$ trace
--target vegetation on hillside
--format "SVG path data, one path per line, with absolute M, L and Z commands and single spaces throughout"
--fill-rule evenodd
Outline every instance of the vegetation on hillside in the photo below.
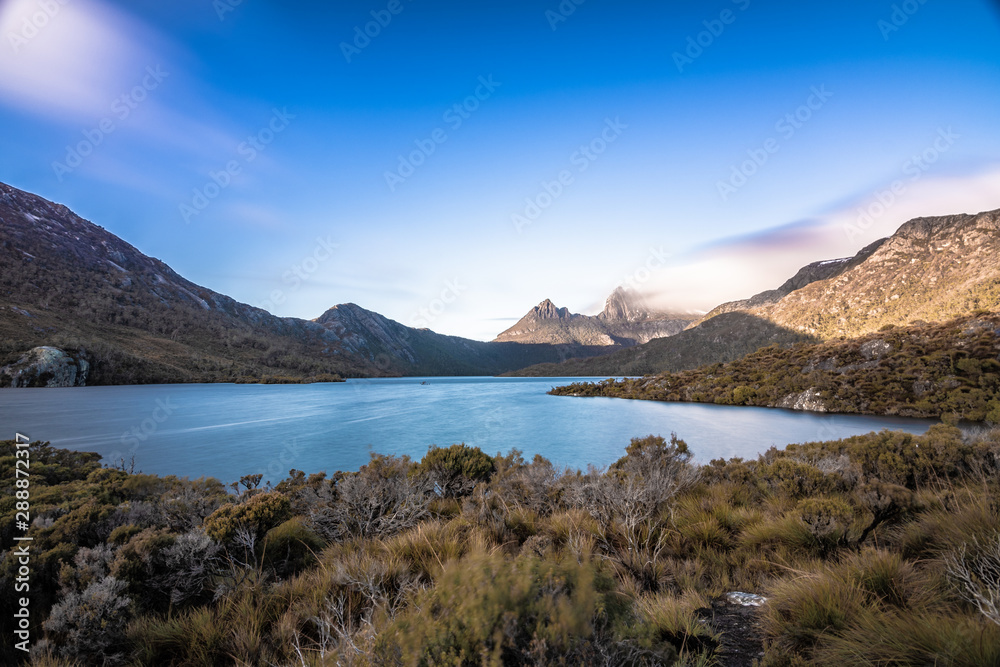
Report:
M 888 325 L 900 326 L 917 320 L 944 321 L 981 309 L 997 311 L 1000 307 L 1000 210 L 975 214 L 911 219 L 874 250 L 866 260 L 835 278 L 815 282 L 792 292 L 774 304 L 750 309 L 752 313 L 791 329 L 804 331 L 826 340 L 844 336 L 853 337 L 874 333 Z
M 1000 589 L 1000 431 L 969 435 L 940 424 L 923 437 L 890 432 L 770 450 L 755 460 L 721 460 L 698 466 L 682 439 L 634 438 L 621 459 L 606 470 L 558 471 L 541 456 L 527 462 L 517 451 L 491 457 L 463 445 L 431 449 L 422 461 L 377 454 L 359 472 L 309 475 L 296 470 L 274 487 L 260 488 L 261 476 L 247 476 L 227 489 L 220 481 L 157 477 L 101 467 L 97 455 L 59 450 L 38 442 L 30 446 L 32 662 L 39 665 L 672 665 L 721 665 L 731 640 L 715 625 L 708 605 L 730 591 L 754 592 L 769 598 L 757 615 L 766 665 L 922 664 L 981 665 L 1000 663 L 1000 620 L 995 605 Z M 0 443 L 0 539 L 12 545 L 16 499 L 14 442 Z M 8 549 L 0 569 L 4 590 L 12 590 L 18 559 Z M 8 663 L 21 656 L 6 633 L 3 648 Z M 15 596 L 6 595 L 0 612 L 10 619 Z
M 852 340 L 798 345 L 788 348 L 769 346 L 733 362 L 706 366 L 695 370 L 643 378 L 574 384 L 554 389 L 551 393 L 559 395 L 612 397 L 772 407 L 792 407 L 833 412 L 957 419 L 1000 423 L 1000 315 L 981 313 L 940 324 L 916 324 L 906 327 L 888 327 L 879 333 Z
M 643 344 L 592 358 L 575 358 L 557 364 L 547 363 L 527 367 L 506 374 L 510 376 L 549 377 L 647 375 L 666 372 L 676 372 L 715 363 L 722 363 L 738 359 L 768 345 L 788 346 L 803 342 L 816 342 L 817 338 L 778 326 L 764 319 L 740 312 L 722 314 L 673 336 L 655 339 Z

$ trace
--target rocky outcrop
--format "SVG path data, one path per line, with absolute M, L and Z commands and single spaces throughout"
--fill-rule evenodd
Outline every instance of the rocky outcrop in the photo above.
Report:
M 634 291 L 623 287 L 619 287 L 607 298 L 604 310 L 596 317 L 606 322 L 622 323 L 627 322 L 640 322 L 654 320 L 668 320 L 676 317 L 669 314 L 652 310 L 641 295 Z
M 566 307 L 560 308 L 556 307 L 551 300 L 546 299 L 532 310 L 529 315 L 534 319 L 539 320 L 549 320 L 553 319 L 564 320 L 572 319 L 572 315 Z
M 85 386 L 90 367 L 83 350 L 74 357 L 57 347 L 41 346 L 32 349 L 15 363 L 0 368 L 0 387 L 68 387 Z
M 827 412 L 828 410 L 822 399 L 819 391 L 813 387 L 800 393 L 787 396 L 773 407 L 804 411 L 819 412 Z

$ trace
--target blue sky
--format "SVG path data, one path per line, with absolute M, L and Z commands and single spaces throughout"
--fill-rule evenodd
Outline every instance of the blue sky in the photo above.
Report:
M 336 303 L 353 302 L 407 324 L 488 340 L 546 297 L 576 312 L 595 313 L 614 287 L 624 282 L 644 291 L 664 308 L 703 309 L 777 285 L 806 262 L 851 254 L 915 216 L 1000 208 L 1000 11 L 995 3 L 975 0 L 813 3 L 747 0 L 704 2 L 436 2 L 429 0 L 343 2 L 8 0 L 0 2 L 0 180 L 65 204 L 198 283 L 282 315 L 313 318 Z

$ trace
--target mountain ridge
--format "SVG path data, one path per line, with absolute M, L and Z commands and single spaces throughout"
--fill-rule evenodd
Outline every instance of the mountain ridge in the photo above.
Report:
M 689 370 L 707 363 L 729 362 L 773 342 L 782 346 L 872 334 L 887 326 L 901 326 L 917 321 L 942 322 L 980 310 L 993 311 L 1000 309 L 1000 210 L 971 214 L 916 218 L 903 223 L 892 236 L 872 242 L 853 257 L 809 263 L 781 286 L 743 300 L 721 304 L 675 337 L 651 341 L 610 355 L 522 369 L 510 374 L 568 376 L 648 374 Z
M 656 338 L 674 335 L 683 331 L 694 318 L 688 315 L 654 311 L 648 306 L 640 295 L 623 287 L 618 287 L 609 296 L 601 313 L 593 316 L 572 313 L 565 307 L 559 308 L 549 299 L 544 300 L 532 309 L 515 324 L 497 336 L 493 342 L 573 344 L 622 348 L 644 343 Z
M 0 387 L 15 384 L 121 384 L 208 381 L 299 380 L 334 376 L 369 377 L 427 374 L 492 375 L 535 363 L 598 353 L 581 345 L 536 345 L 490 344 L 410 328 L 352 304 L 338 305 L 314 320 L 280 317 L 189 281 L 161 261 L 149 256 L 105 229 L 76 215 L 68 207 L 0 183 Z

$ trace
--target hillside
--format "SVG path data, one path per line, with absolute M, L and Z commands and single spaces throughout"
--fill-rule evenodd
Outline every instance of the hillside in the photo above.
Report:
M 964 315 L 978 309 L 997 310 L 1000 301 L 1000 210 L 977 214 L 914 219 L 904 224 L 894 235 L 863 250 L 841 270 L 824 279 L 813 281 L 774 300 L 742 304 L 739 309 L 784 327 L 828 339 L 843 336 L 852 337 L 874 332 L 887 325 L 903 325 L 915 320 L 940 321 Z M 722 307 L 708 314 L 706 320 L 726 310 Z
M 314 321 L 339 338 L 341 345 L 351 354 L 369 356 L 379 368 L 403 369 L 404 375 L 495 375 L 530 364 L 600 354 L 605 348 L 570 344 L 531 344 L 484 342 L 438 334 L 426 329 L 411 328 L 353 304 L 343 304 L 331 308 Z
M 983 314 L 955 319 L 943 324 L 916 324 L 906 327 L 887 327 L 885 331 L 848 340 L 796 345 L 790 348 L 769 346 L 733 362 L 639 379 L 574 384 L 552 390 L 555 395 L 594 396 L 787 408 L 823 412 L 872 414 L 925 418 L 943 417 L 1000 423 L 1000 314 Z
M 655 339 L 645 344 L 622 349 L 613 353 L 590 358 L 575 358 L 556 364 L 541 364 L 510 372 L 509 376 L 548 377 L 647 375 L 668 371 L 678 371 L 713 363 L 731 361 L 769 345 L 789 346 L 795 343 L 813 341 L 814 337 L 778 327 L 767 321 L 740 311 L 722 315 L 671 337 Z
M 656 338 L 671 336 L 683 331 L 695 318 L 691 315 L 660 312 L 650 309 L 640 296 L 631 290 L 619 286 L 608 298 L 604 310 L 596 316 L 592 316 L 570 313 L 567 308 L 557 308 L 548 298 L 536 306 L 514 325 L 497 336 L 494 342 L 573 344 L 589 346 L 628 347 L 644 343 Z
M 706 363 L 731 361 L 772 342 L 784 346 L 799 342 L 854 337 L 878 331 L 885 326 L 902 326 L 914 321 L 942 321 L 980 310 L 995 311 L 1000 309 L 1000 210 L 977 214 L 913 219 L 902 226 L 893 236 L 871 243 L 854 257 L 810 263 L 780 287 L 746 299 L 720 305 L 679 335 L 594 358 L 523 369 L 512 374 L 534 376 L 638 375 L 692 369 Z
M 338 307 L 342 315 L 325 315 L 316 321 L 281 318 L 188 281 L 164 264 L 62 206 L 0 183 L 0 386 L 115 384 L 293 379 L 422 374 L 493 374 L 540 362 L 561 360 L 577 354 L 595 353 L 579 346 L 540 346 L 494 345 L 408 328 L 353 305 Z

